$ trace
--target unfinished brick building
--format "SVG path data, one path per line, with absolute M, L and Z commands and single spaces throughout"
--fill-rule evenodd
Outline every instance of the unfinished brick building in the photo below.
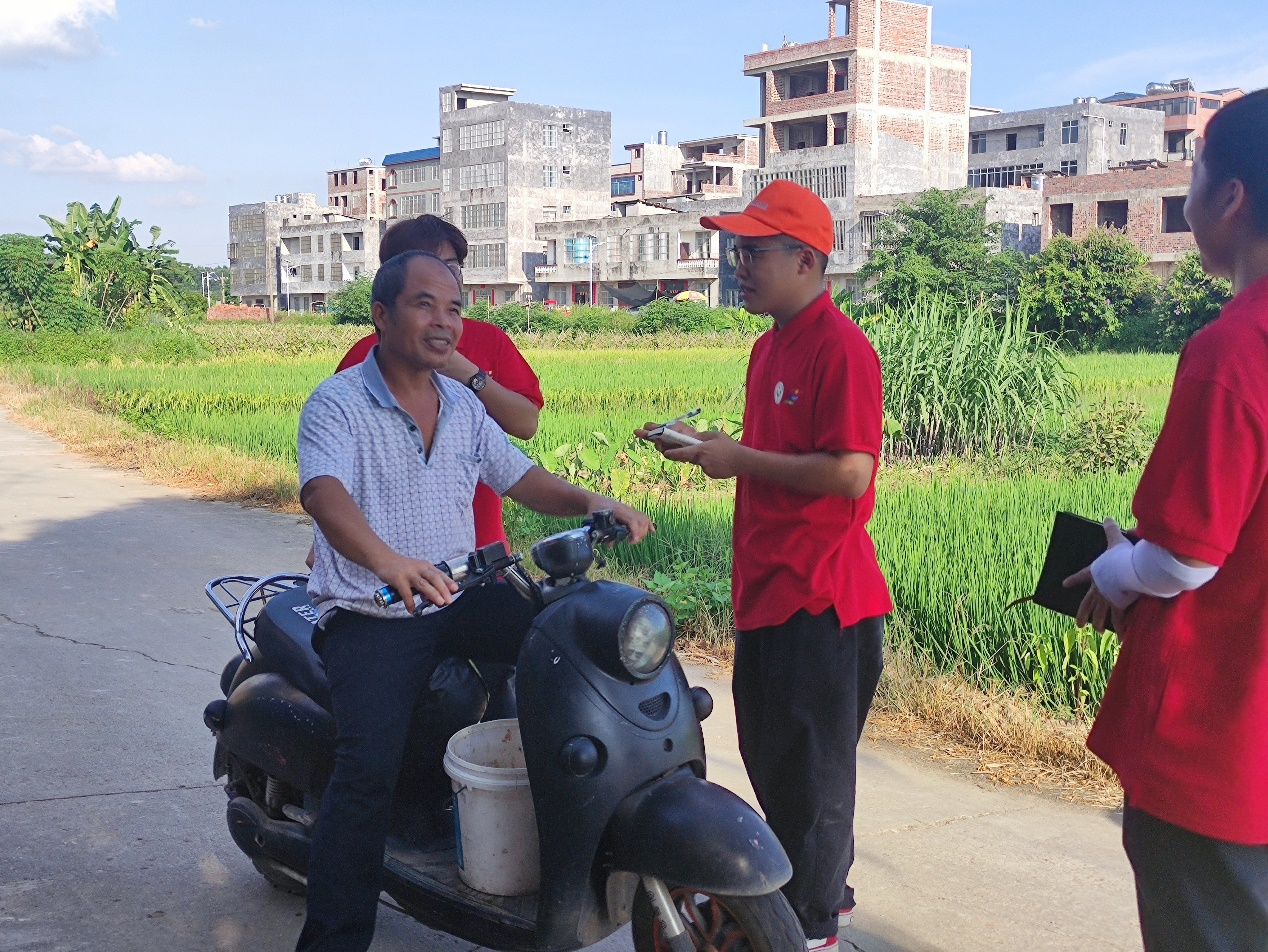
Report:
M 1150 269 L 1161 278 L 1168 278 L 1182 256 L 1197 248 L 1182 211 L 1190 186 L 1193 165 L 1186 161 L 1146 167 L 1111 170 L 1101 175 L 1048 179 L 1045 185 L 1043 227 L 1043 242 L 1045 247 L 1054 235 L 1063 234 L 1079 240 L 1097 227 L 1123 229 L 1133 243 L 1150 257 Z
M 969 50 L 932 44 L 932 7 L 895 0 L 829 1 L 829 37 L 745 56 L 744 73 L 759 80 L 761 116 L 745 124 L 760 131 L 760 164 L 770 171 L 830 166 L 848 178 L 847 190 L 859 196 L 911 192 L 931 187 L 960 188 L 966 182 L 971 58 Z

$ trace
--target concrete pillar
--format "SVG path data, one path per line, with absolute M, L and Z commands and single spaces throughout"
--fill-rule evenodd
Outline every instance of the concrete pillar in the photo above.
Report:
M 829 14 L 829 21 L 828 38 L 836 38 L 836 27 L 837 5 L 836 0 L 828 0 Z

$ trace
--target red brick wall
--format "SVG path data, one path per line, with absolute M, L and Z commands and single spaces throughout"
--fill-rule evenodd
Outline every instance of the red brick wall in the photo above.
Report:
M 933 67 L 931 75 L 931 107 L 933 111 L 954 114 L 966 114 L 968 102 L 967 73 L 963 71 Z
M 852 16 L 851 30 L 860 48 L 875 46 L 876 35 L 875 0 L 856 0 L 851 4 Z
M 857 56 L 851 66 L 851 84 L 858 102 L 863 103 L 870 103 L 875 101 L 873 58 L 869 57 Z
M 930 8 L 919 5 L 881 0 L 880 48 L 884 51 L 920 55 L 925 55 L 929 44 L 929 30 Z
M 949 125 L 948 140 L 948 151 L 953 152 L 962 153 L 966 151 L 967 147 L 966 131 L 962 125 L 956 124 Z
M 1051 205 L 1072 203 L 1072 237 L 1079 241 L 1098 226 L 1099 202 L 1126 201 L 1128 205 L 1127 235 L 1140 250 L 1149 255 L 1185 253 L 1196 248 L 1191 233 L 1163 233 L 1163 199 L 1187 195 L 1192 169 L 1182 162 L 1161 167 L 1136 171 L 1120 170 L 1100 175 L 1048 180 L 1045 187 L 1044 240 L 1051 240 Z
M 882 116 L 878 118 L 878 131 L 883 134 L 888 134 L 923 147 L 925 140 L 925 133 L 924 122 L 920 119 L 902 118 Z
M 855 93 L 851 91 L 831 92 L 823 94 L 767 103 L 767 116 L 775 116 L 804 111 L 816 111 L 853 104 L 856 98 Z
M 1170 163 L 1160 167 L 1137 170 L 1114 170 L 1101 175 L 1048 178 L 1045 184 L 1045 194 L 1049 196 L 1091 194 L 1107 194 L 1140 189 L 1189 186 L 1192 175 L 1191 165 L 1184 163 Z
M 940 59 L 947 59 L 966 64 L 970 63 L 970 51 L 963 48 L 950 47 L 934 45 L 931 47 L 933 57 Z
M 882 60 L 880 66 L 880 106 L 925 110 L 927 104 L 926 95 L 926 70 L 924 66 L 886 60 Z

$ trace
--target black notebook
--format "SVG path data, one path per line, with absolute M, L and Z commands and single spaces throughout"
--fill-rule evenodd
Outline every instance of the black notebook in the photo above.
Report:
M 1064 580 L 1092 564 L 1108 547 L 1103 524 L 1068 512 L 1059 512 L 1056 516 L 1046 557 L 1032 600 L 1035 604 L 1070 617 L 1076 617 L 1082 601 L 1090 587 L 1089 583 L 1066 589 L 1063 585 Z

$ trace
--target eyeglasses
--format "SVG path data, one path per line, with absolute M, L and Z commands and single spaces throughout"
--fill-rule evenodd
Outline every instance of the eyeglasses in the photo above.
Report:
M 787 251 L 802 251 L 806 246 L 800 244 L 796 245 L 786 244 L 764 247 L 742 247 L 734 246 L 727 251 L 726 258 L 731 267 L 737 267 L 742 264 L 746 266 L 751 266 L 755 257 L 769 252 L 782 250 Z
M 463 278 L 463 270 L 461 265 L 455 260 L 448 260 L 442 259 L 443 262 L 461 285 Z

